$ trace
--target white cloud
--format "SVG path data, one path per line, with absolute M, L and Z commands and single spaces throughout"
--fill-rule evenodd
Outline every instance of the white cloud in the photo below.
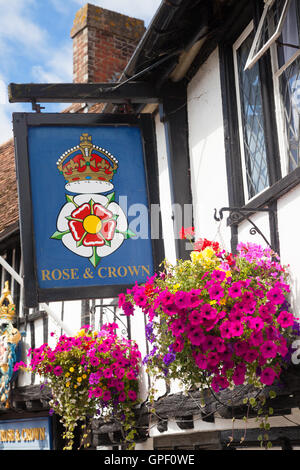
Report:
M 30 15 L 35 4 L 35 0 L 0 0 L 0 7 L 1 11 L 0 20 L 0 39 L 1 49 L 0 56 L 7 55 L 6 47 L 3 47 L 7 42 L 12 41 L 21 46 L 28 52 L 32 54 L 43 51 L 47 38 L 47 32 L 36 24 L 32 19 Z
M 73 66 L 73 55 L 72 42 L 64 43 L 59 49 L 48 50 L 47 55 L 49 58 L 45 60 L 43 64 L 34 65 L 32 68 L 32 76 L 35 81 L 41 83 L 51 83 L 72 82 Z
M 147 27 L 147 25 L 154 15 L 162 0 L 93 0 L 91 3 L 93 4 L 109 10 L 116 11 L 123 14 L 144 20 Z M 74 0 L 78 5 L 83 6 L 88 2 L 85 0 Z

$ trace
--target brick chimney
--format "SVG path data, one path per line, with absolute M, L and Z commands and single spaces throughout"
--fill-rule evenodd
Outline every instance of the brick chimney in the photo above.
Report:
M 71 32 L 71 36 L 73 40 L 73 81 L 76 83 L 83 83 L 112 82 L 117 81 L 122 72 L 126 66 L 145 30 L 143 21 L 95 6 L 90 4 L 85 4 L 76 14 Z

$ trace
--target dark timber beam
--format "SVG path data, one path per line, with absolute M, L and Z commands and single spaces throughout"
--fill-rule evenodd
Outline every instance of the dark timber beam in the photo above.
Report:
M 187 102 L 186 87 L 184 83 L 169 83 L 162 88 L 162 104 L 160 105 L 161 121 L 164 122 L 168 157 L 170 170 L 171 186 L 171 194 L 173 209 L 173 224 L 176 247 L 176 254 L 177 258 L 188 259 L 191 253 L 186 250 L 186 240 L 179 240 L 179 232 L 182 227 L 186 228 L 193 225 L 192 201 L 190 165 L 188 134 Z
M 20 84 L 10 83 L 8 87 L 8 95 L 10 103 L 23 102 L 56 102 L 75 103 L 79 102 L 98 103 L 111 102 L 117 104 L 130 102 L 133 103 L 155 103 L 159 102 L 159 97 L 154 86 L 145 82 L 132 82 L 122 84 L 118 83 L 94 83 L 86 84 L 82 83 L 42 84 Z

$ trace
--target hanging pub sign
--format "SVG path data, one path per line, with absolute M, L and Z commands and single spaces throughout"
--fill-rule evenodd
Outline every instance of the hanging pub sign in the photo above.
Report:
M 87 298 L 113 297 L 135 283 L 141 283 L 154 273 L 163 257 L 162 244 L 157 235 L 159 220 L 150 220 L 151 204 L 158 205 L 158 176 L 156 150 L 153 134 L 153 124 L 150 115 L 143 115 L 139 118 L 127 115 L 14 113 L 13 118 L 20 215 L 20 223 L 24 268 L 25 306 L 35 307 L 41 302 Z

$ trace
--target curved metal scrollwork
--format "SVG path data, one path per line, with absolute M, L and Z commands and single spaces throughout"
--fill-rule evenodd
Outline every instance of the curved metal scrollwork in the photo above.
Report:
M 245 219 L 249 222 L 252 226 L 249 231 L 250 234 L 253 235 L 259 234 L 270 248 L 273 249 L 273 248 L 269 241 L 258 227 L 249 217 L 249 213 L 253 214 L 257 212 L 266 212 L 270 213 L 275 212 L 269 208 L 265 208 L 261 209 L 251 208 L 224 207 L 219 210 L 219 216 L 217 216 L 217 209 L 214 210 L 214 219 L 217 221 L 221 221 L 223 218 L 223 212 L 227 211 L 229 212 L 228 223 L 230 225 L 232 224 L 237 226 L 239 222 Z
M 127 326 L 124 322 L 116 312 L 116 307 L 110 304 L 108 305 L 103 304 L 99 304 L 91 307 L 90 312 L 91 314 L 95 314 L 97 308 L 100 308 L 100 327 L 105 323 L 109 323 L 117 321 L 121 323 L 122 327 L 121 331 L 122 335 L 127 335 L 129 339 L 130 337 L 130 326 L 127 320 Z

